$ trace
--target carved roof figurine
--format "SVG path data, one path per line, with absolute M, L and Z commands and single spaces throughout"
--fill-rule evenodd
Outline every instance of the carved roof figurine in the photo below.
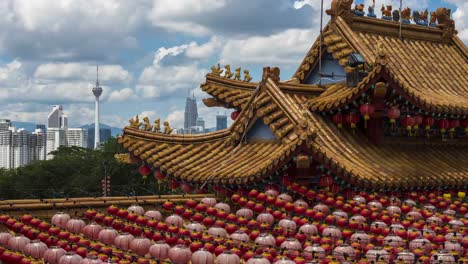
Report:
M 402 10 L 401 15 L 402 23 L 406 24 L 410 24 L 411 22 L 410 23 L 411 15 L 411 9 L 408 7 L 406 7 L 406 8 Z
M 392 5 L 387 5 L 385 9 L 385 7 L 383 4 L 381 10 L 382 14 L 382 18 L 386 20 L 392 20 Z
M 244 77 L 240 79 L 241 67 L 228 78 L 220 76 L 221 66 L 213 66 L 200 89 L 209 96 L 202 101 L 209 107 L 222 107 L 234 110 L 232 125 L 225 129 L 209 133 L 192 135 L 171 133 L 173 129 L 166 121 L 161 133 L 158 119 L 150 132 L 146 120 L 142 129 L 138 117 L 132 119 L 118 140 L 131 157 L 139 160 L 178 181 L 189 182 L 195 186 L 207 184 L 237 186 L 260 181 L 280 181 L 280 175 L 295 175 L 296 179 L 311 182 L 319 179 L 324 172 L 330 173 L 341 188 L 399 191 L 409 189 L 468 188 L 468 163 L 462 162 L 468 155 L 468 119 L 468 49 L 458 37 L 448 9 L 441 8 L 431 14 L 430 27 L 413 24 L 401 24 L 392 20 L 391 7 L 382 9 L 384 15 L 390 16 L 390 20 L 354 15 L 353 0 L 334 0 L 328 12 L 331 19 L 305 55 L 291 79 L 280 80 L 280 69 L 276 67 L 264 67 L 260 82 L 253 82 L 248 70 L 244 69 Z M 319 58 L 326 55 L 328 65 L 334 72 L 318 73 Z M 427 19 L 428 10 L 414 17 L 421 20 Z M 439 25 L 434 26 L 436 14 Z M 317 85 L 322 78 L 322 86 Z
M 332 24 L 333 24 L 337 17 L 340 17 L 349 23 L 352 23 L 353 12 L 352 7 L 353 0 L 333 0 L 331 4 L 331 8 L 325 11 L 329 15 L 330 15 L 331 19 L 330 20 Z
M 372 0 L 372 4 L 371 5 L 370 4 L 368 8 L 368 12 L 367 16 L 369 17 L 376 18 L 375 11 L 375 0 Z

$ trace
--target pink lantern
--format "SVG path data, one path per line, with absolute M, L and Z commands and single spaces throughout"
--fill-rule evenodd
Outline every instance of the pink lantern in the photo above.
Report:
M 93 222 L 93 223 L 87 225 L 82 229 L 82 233 L 88 238 L 92 240 L 97 240 L 99 235 L 99 232 L 103 230 L 103 228 L 99 225 L 98 224 Z
M 148 253 L 151 246 L 151 242 L 148 238 L 144 237 L 134 238 L 130 243 L 130 247 L 131 251 L 139 255 L 143 256 L 147 254 Z
M 262 223 L 269 223 L 267 224 L 272 225 L 274 222 L 274 218 L 272 214 L 268 213 L 262 213 L 257 216 L 257 222 Z
M 169 250 L 168 256 L 172 263 L 177 264 L 187 264 L 191 260 L 192 254 L 192 253 L 188 247 L 184 245 L 176 245 Z
M 302 249 L 301 243 L 296 239 L 294 238 L 287 238 L 280 246 L 280 248 L 285 249 L 286 249 L 290 252 L 294 252 L 293 251 Z
M 401 209 L 397 206 L 392 205 L 390 206 L 389 206 L 386 208 L 389 213 L 389 214 L 394 215 L 396 214 L 401 215 Z
M 296 200 L 293 204 L 296 206 L 299 206 L 300 205 L 305 207 L 308 208 L 308 203 L 301 199 Z
M 433 263 L 442 263 L 453 264 L 457 263 L 453 255 L 446 251 L 440 251 L 437 253 L 432 255 L 430 260 L 432 264 Z
M 37 239 L 32 241 L 25 246 L 23 250 L 24 254 L 25 254 L 32 257 L 37 259 L 41 259 L 48 248 L 46 244 Z
M 407 213 L 407 217 L 411 217 L 414 221 L 417 221 L 421 219 L 422 217 L 421 213 L 417 211 L 413 211 L 415 210 L 411 211 Z
M 444 249 L 448 251 L 449 252 L 457 252 L 459 256 L 463 255 L 464 251 L 464 248 L 461 246 L 462 245 L 455 240 L 451 240 L 453 241 L 445 241 L 444 245 Z
M 250 240 L 248 235 L 243 231 L 241 230 L 237 230 L 237 231 L 230 235 L 230 237 L 235 243 L 248 242 Z
M 253 211 L 250 209 L 246 208 L 242 208 L 240 209 L 236 212 L 236 216 L 239 217 L 243 217 L 247 219 L 248 220 L 252 219 L 253 215 Z
M 387 111 L 387 116 L 389 119 L 393 127 L 393 124 L 396 122 L 394 121 L 400 117 L 400 110 L 398 108 L 394 107 L 389 107 Z
M 281 194 L 276 198 L 282 200 L 286 202 L 293 202 L 293 198 L 291 197 L 292 196 L 286 193 L 283 193 Z
M 127 211 L 135 213 L 135 214 L 144 215 L 145 211 L 144 211 L 143 207 L 142 207 L 138 205 L 134 204 L 127 208 Z
M 154 219 L 156 221 L 161 221 L 162 217 L 162 214 L 158 211 L 153 210 L 149 210 L 145 212 L 144 216 L 148 219 Z
M 388 246 L 393 248 L 404 247 L 405 245 L 405 243 L 401 237 L 397 235 L 389 235 L 384 238 L 383 243 L 384 246 Z
M 223 210 L 225 212 L 230 213 L 231 210 L 229 205 L 225 203 L 217 203 L 214 207 L 219 210 Z
M 380 247 L 376 247 L 374 248 L 369 250 L 366 254 L 366 258 L 371 262 L 378 263 L 376 262 L 382 261 L 386 263 L 389 263 L 390 259 L 390 255 L 387 251 Z
M 356 253 L 354 249 L 355 248 L 353 248 L 347 244 L 342 244 L 338 246 L 333 250 L 333 255 L 336 259 L 338 261 L 341 263 L 345 263 L 346 262 L 351 261 L 351 262 L 356 259 Z
M 350 218 L 350 222 L 353 221 L 351 222 L 355 222 L 359 225 L 367 221 L 365 217 L 361 215 L 355 215 Z
M 317 244 L 315 244 L 311 246 L 307 246 L 304 250 L 304 251 L 303 255 L 306 260 L 320 259 L 319 260 L 326 258 L 326 253 L 324 249 Z
M 170 215 L 172 216 L 168 216 L 165 220 L 165 223 L 168 225 L 174 225 L 180 228 L 181 227 L 183 226 L 184 222 L 184 221 L 181 216 L 175 215 Z
M 339 229 L 334 226 L 329 226 L 322 230 L 322 236 L 326 237 L 330 237 L 331 238 L 333 243 L 334 243 L 342 237 L 342 233 L 341 233 L 340 229 Z
M 406 264 L 413 264 L 415 261 L 415 255 L 411 252 L 407 250 L 405 250 L 399 253 L 398 254 L 396 260 L 404 262 Z
M 317 212 L 321 212 L 326 215 L 330 212 L 330 210 L 328 206 L 324 204 L 320 203 L 316 205 L 313 208 L 313 210 Z
M 191 231 L 196 231 L 202 233 L 203 233 L 205 229 L 204 226 L 199 223 L 195 221 L 193 222 L 192 222 L 186 225 L 186 229 L 190 230 Z
M 63 212 L 59 212 L 55 214 L 54 215 L 51 220 L 51 222 L 52 224 L 57 226 L 61 228 L 66 228 L 66 226 L 67 222 L 71 219 L 70 215 L 67 214 Z
M 118 235 L 118 233 L 115 229 L 108 227 L 99 232 L 98 239 L 98 240 L 103 243 L 108 245 L 112 245 L 113 244 L 115 239 Z
M 425 238 L 416 238 L 409 243 L 409 249 L 413 251 L 416 249 L 419 249 L 423 251 L 425 255 L 430 253 L 432 249 L 431 244 L 429 240 Z
M 249 259 L 246 263 L 247 264 L 270 264 L 271 262 L 267 259 L 265 258 L 261 255 L 255 255 L 255 256 Z
M 208 234 L 213 236 L 214 237 L 218 237 L 228 238 L 229 236 L 227 232 L 224 228 L 220 227 L 212 226 L 214 227 L 210 227 L 208 231 Z
M 13 238 L 12 237 L 12 235 L 10 233 L 6 232 L 1 232 L 0 235 L 0 245 L 3 246 L 7 246 L 8 244 L 9 239 Z
M 233 252 L 229 250 L 225 250 L 222 254 L 218 255 L 216 259 L 216 264 L 238 264 L 240 263 L 240 259 L 238 255 L 234 254 Z
M 8 242 L 8 248 L 9 248 L 16 251 L 22 251 L 26 245 L 30 243 L 30 239 L 24 236 L 16 236 L 11 238 L 10 238 Z
M 74 218 L 75 219 L 70 219 L 66 224 L 66 229 L 71 232 L 74 233 L 78 234 L 81 233 L 82 229 L 86 226 L 86 224 L 83 220 Z
M 383 207 L 381 203 L 375 200 L 372 201 L 367 204 L 367 208 L 369 208 L 371 210 L 375 210 L 379 212 L 381 211 Z
M 191 193 L 193 190 L 194 189 L 193 186 L 186 182 L 182 182 L 180 186 L 181 191 L 185 193 Z
M 102 264 L 103 262 L 96 256 L 88 256 L 82 260 L 80 264 Z
M 370 238 L 369 237 L 365 232 L 361 231 L 356 231 L 355 233 L 351 235 L 350 240 L 352 242 L 356 242 L 360 244 L 361 248 L 363 248 L 370 242 Z
M 318 231 L 317 227 L 313 224 L 307 224 L 300 226 L 299 231 L 298 233 L 302 233 L 301 232 L 309 236 L 315 235 L 319 232 Z
M 271 247 L 276 245 L 276 239 L 271 235 L 265 233 L 261 233 L 255 240 L 255 243 L 258 245 L 265 247 Z
M 265 193 L 268 196 L 272 196 L 276 198 L 278 195 L 279 197 L 279 191 L 275 189 L 268 189 L 270 190 L 266 190 Z
M 296 222 L 290 219 L 283 219 L 279 221 L 278 226 L 283 227 L 283 228 L 295 231 L 297 227 Z
M 204 204 L 208 206 L 206 207 L 215 206 L 217 202 L 215 198 L 209 197 L 205 197 L 201 199 L 201 203 L 205 203 Z
M 273 263 L 276 264 L 295 264 L 297 263 L 287 258 L 283 258 L 281 259 L 280 259 Z M 311 263 L 313 263 L 312 261 Z
M 159 261 L 165 260 L 168 256 L 170 247 L 168 244 L 163 241 L 158 241 L 149 248 L 149 254 L 155 259 Z
M 449 221 L 449 225 L 450 225 L 452 230 L 457 232 L 461 230 L 464 226 L 464 223 L 461 221 L 457 219 L 454 219 Z
M 65 255 L 60 258 L 59 263 L 60 264 L 80 264 L 80 263 L 83 259 L 82 257 L 74 252 L 66 252 Z
M 118 247 L 123 250 L 129 250 L 130 248 L 130 243 L 136 238 L 132 235 L 124 232 L 125 233 L 120 233 L 114 240 L 114 244 Z
M 192 264 L 213 264 L 214 262 L 214 258 L 212 253 L 203 248 L 193 253 L 191 259 Z
M 43 256 L 43 260 L 47 263 L 54 264 L 58 264 L 61 257 L 65 255 L 66 251 L 62 248 L 58 246 L 53 246 L 48 249 L 45 252 Z

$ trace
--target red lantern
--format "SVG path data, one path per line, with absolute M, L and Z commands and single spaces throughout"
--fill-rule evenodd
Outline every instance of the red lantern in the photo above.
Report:
M 144 177 L 149 175 L 151 171 L 150 167 L 146 165 L 143 165 L 139 167 L 138 172 Z
M 169 186 L 171 190 L 173 190 L 177 189 L 180 185 L 180 183 L 173 179 L 172 178 L 169 182 Z
M 395 121 L 395 120 L 399 118 L 400 116 L 400 110 L 396 107 L 390 107 L 387 111 L 387 116 L 390 120 L 390 123 L 392 124 L 392 128 Z
M 232 120 L 236 120 L 239 114 L 239 112 L 237 111 L 235 111 L 231 113 L 231 118 Z
M 460 121 L 457 119 L 453 119 L 449 121 L 449 130 L 451 138 L 453 138 L 454 133 L 456 128 L 460 126 Z
M 443 118 L 437 121 L 439 122 L 437 124 L 441 132 L 441 133 L 445 133 L 449 127 L 450 125 L 449 121 L 447 119 Z
M 163 181 L 166 177 L 167 176 L 160 171 L 161 170 L 156 170 L 153 175 L 154 175 L 154 178 L 159 181 Z
M 423 124 L 425 128 L 425 130 L 430 130 L 430 128 L 434 125 L 435 121 L 433 117 L 429 116 L 425 116 L 423 119 Z
M 342 128 L 343 122 L 344 124 L 344 119 L 343 115 L 339 112 L 335 114 L 332 119 L 333 119 L 333 122 L 339 127 L 337 128 Z
M 369 120 L 371 115 L 374 113 L 375 109 L 375 107 L 371 104 L 367 103 L 360 106 L 360 113 L 364 116 L 365 126 L 366 128 L 367 126 L 367 120 Z
M 412 118 L 414 118 L 414 126 L 413 124 L 414 129 L 418 129 L 419 128 L 419 124 L 420 126 L 423 122 L 423 117 L 419 115 L 416 115 Z
M 401 122 L 402 122 L 402 123 L 406 128 L 408 130 L 409 134 L 411 134 L 411 130 L 415 123 L 415 122 L 414 118 L 408 115 L 409 116 L 404 117 Z
M 468 119 L 464 119 L 460 121 L 460 124 L 463 129 L 464 127 L 464 131 L 467 132 L 468 132 Z
M 191 193 L 193 191 L 193 187 L 188 183 L 185 182 L 181 184 L 181 190 L 185 193 Z
M 346 116 L 346 122 L 350 124 L 351 128 L 356 128 L 356 125 L 359 121 L 359 117 L 356 113 L 352 112 L 347 115 Z

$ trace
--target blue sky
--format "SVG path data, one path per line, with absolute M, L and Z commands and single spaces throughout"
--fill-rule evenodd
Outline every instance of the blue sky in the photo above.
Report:
M 93 123 L 94 106 L 91 90 L 95 80 L 95 65 L 100 64 L 100 77 L 104 92 L 102 98 L 102 119 L 104 123 L 120 127 L 124 126 L 129 118 L 136 114 L 148 115 L 153 119 L 157 117 L 171 121 L 176 128 L 183 124 L 184 101 L 189 91 L 197 96 L 200 115 L 204 117 L 208 126 L 214 126 L 216 114 L 227 110 L 205 107 L 200 100 L 205 96 L 198 87 L 211 66 L 219 62 L 249 69 L 257 81 L 263 66 L 280 66 L 282 79 L 289 79 L 319 33 L 319 0 L 104 0 L 1 0 L 0 5 L 0 100 L 3 106 L 0 110 L 0 118 L 8 118 L 18 121 L 44 123 L 52 105 L 63 104 L 72 126 Z M 468 40 L 468 0 L 404 0 L 402 5 L 417 9 L 435 9 L 442 6 L 450 8 L 461 38 L 466 44 Z M 399 0 L 376 0 L 376 7 L 390 3 L 397 8 Z M 371 0 L 354 2 L 369 4 Z M 330 1 L 325 1 L 325 6 L 329 7 Z

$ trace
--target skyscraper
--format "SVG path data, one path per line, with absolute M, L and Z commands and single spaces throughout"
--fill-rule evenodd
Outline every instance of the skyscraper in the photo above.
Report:
M 100 133 L 99 114 L 99 98 L 102 93 L 103 89 L 101 88 L 99 84 L 98 73 L 98 67 L 97 65 L 96 85 L 92 90 L 93 93 L 95 97 L 95 117 L 94 144 L 94 148 L 97 149 L 100 147 Z
M 64 114 L 62 105 L 54 105 L 52 111 L 48 116 L 47 125 L 47 141 L 46 145 L 47 153 L 47 159 L 51 159 L 54 157 L 48 153 L 57 150 L 59 146 L 66 146 L 66 130 L 68 126 L 68 117 Z
M 193 94 L 192 97 L 188 96 L 186 100 L 184 116 L 184 129 L 188 129 L 192 127 L 196 126 L 196 122 L 198 117 L 197 106 L 195 98 Z
M 87 130 L 80 128 L 68 128 L 68 117 L 64 114 L 62 106 L 56 105 L 48 116 L 47 139 L 46 150 L 47 148 L 47 159 L 51 159 L 54 157 L 50 153 L 56 150 L 61 146 L 74 146 L 86 148 L 88 144 L 87 143 Z
M 225 115 L 219 115 L 219 113 L 216 117 L 216 130 L 220 130 L 228 128 L 227 127 L 227 116 Z

